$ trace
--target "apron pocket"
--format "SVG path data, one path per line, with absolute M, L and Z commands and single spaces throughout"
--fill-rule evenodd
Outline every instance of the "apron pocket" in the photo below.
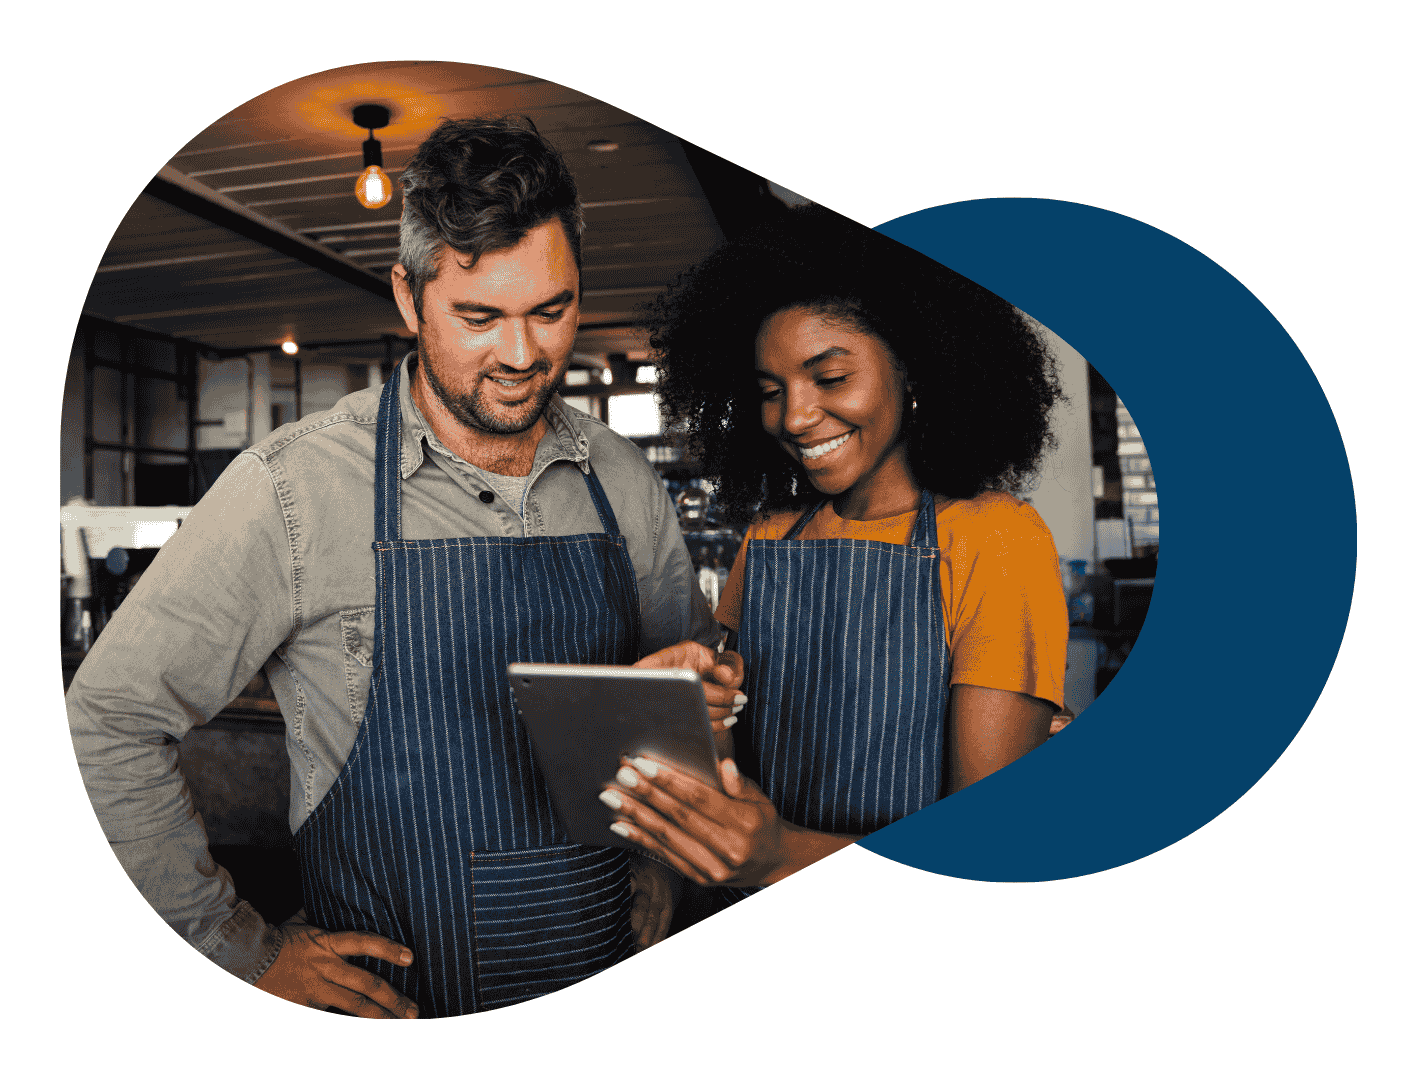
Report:
M 550 993 L 605 969 L 632 954 L 635 945 L 630 923 L 631 897 L 628 854 L 624 849 L 569 846 L 513 852 L 473 853 L 470 858 L 476 950 L 475 967 L 479 1008 L 494 1008 Z

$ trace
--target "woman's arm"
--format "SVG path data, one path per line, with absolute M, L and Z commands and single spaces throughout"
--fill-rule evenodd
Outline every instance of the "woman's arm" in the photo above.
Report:
M 614 784 L 609 786 L 603 800 L 618 811 L 617 832 L 662 857 L 683 875 L 703 885 L 769 885 L 860 838 L 802 829 L 784 820 L 756 784 L 741 775 L 732 760 L 722 760 L 719 774 L 723 793 L 652 758 L 640 757 L 624 762 Z M 952 794 L 1007 765 L 1045 741 L 1055 709 L 1050 702 L 1019 693 L 961 684 L 951 688 L 949 760 L 944 794 Z
M 603 800 L 619 814 L 613 830 L 663 858 L 681 874 L 702 885 L 768 885 L 855 841 L 860 837 L 836 835 L 799 828 L 779 817 L 775 808 L 755 783 L 740 774 L 732 759 L 722 760 L 719 771 L 722 792 L 656 759 L 640 757 L 624 761 L 614 783 L 603 792 Z
M 951 686 L 948 763 L 944 794 L 952 794 L 995 772 L 1043 743 L 1048 736 L 1056 707 L 1050 702 L 1021 693 L 963 684 Z
M 715 719 L 714 726 L 723 795 L 661 763 L 642 758 L 624 764 L 617 783 L 610 788 L 620 802 L 618 825 L 641 845 L 669 862 L 678 872 L 699 884 L 768 885 L 859 839 L 855 836 L 835 835 L 799 828 L 781 819 L 756 784 L 741 775 L 734 761 L 733 735 Z M 721 623 L 726 632 L 724 656 L 737 656 L 738 630 Z M 623 773 L 637 780 L 634 788 L 622 783 Z M 642 774 L 654 769 L 654 780 Z

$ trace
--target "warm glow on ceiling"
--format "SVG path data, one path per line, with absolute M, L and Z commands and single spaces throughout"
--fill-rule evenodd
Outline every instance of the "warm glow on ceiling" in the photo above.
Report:
M 346 137 L 359 143 L 366 138 L 366 132 L 351 120 L 352 107 L 359 104 L 382 104 L 390 110 L 391 122 L 376 132 L 376 137 L 382 141 L 420 136 L 432 130 L 446 111 L 439 97 L 407 84 L 384 79 L 363 77 L 315 85 L 306 88 L 294 105 L 296 113 L 310 128 Z

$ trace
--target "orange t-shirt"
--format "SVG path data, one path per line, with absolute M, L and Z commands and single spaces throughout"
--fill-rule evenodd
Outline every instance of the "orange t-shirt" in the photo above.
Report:
M 1005 493 L 984 493 L 972 499 L 935 504 L 941 564 L 940 585 L 945 628 L 951 653 L 950 683 L 1014 691 L 1062 705 L 1068 631 L 1068 617 L 1054 542 L 1043 520 L 1033 507 Z M 919 511 L 866 522 L 839 518 L 828 501 L 797 537 L 802 540 L 845 538 L 907 544 Z M 747 544 L 753 539 L 781 539 L 802 514 L 798 511 L 777 513 L 751 524 L 719 601 L 716 619 L 736 631 L 742 619 Z

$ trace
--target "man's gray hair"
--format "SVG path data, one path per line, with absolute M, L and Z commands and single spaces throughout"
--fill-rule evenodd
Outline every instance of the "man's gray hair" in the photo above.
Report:
M 561 221 L 580 271 L 584 217 L 574 180 L 559 152 L 543 139 L 527 117 L 495 119 L 443 120 L 417 151 L 402 175 L 403 205 L 400 226 L 400 263 L 406 272 L 418 317 L 425 285 L 436 277 L 441 252 L 448 246 L 473 265 L 484 254 L 516 246 L 528 231 L 556 217 Z

